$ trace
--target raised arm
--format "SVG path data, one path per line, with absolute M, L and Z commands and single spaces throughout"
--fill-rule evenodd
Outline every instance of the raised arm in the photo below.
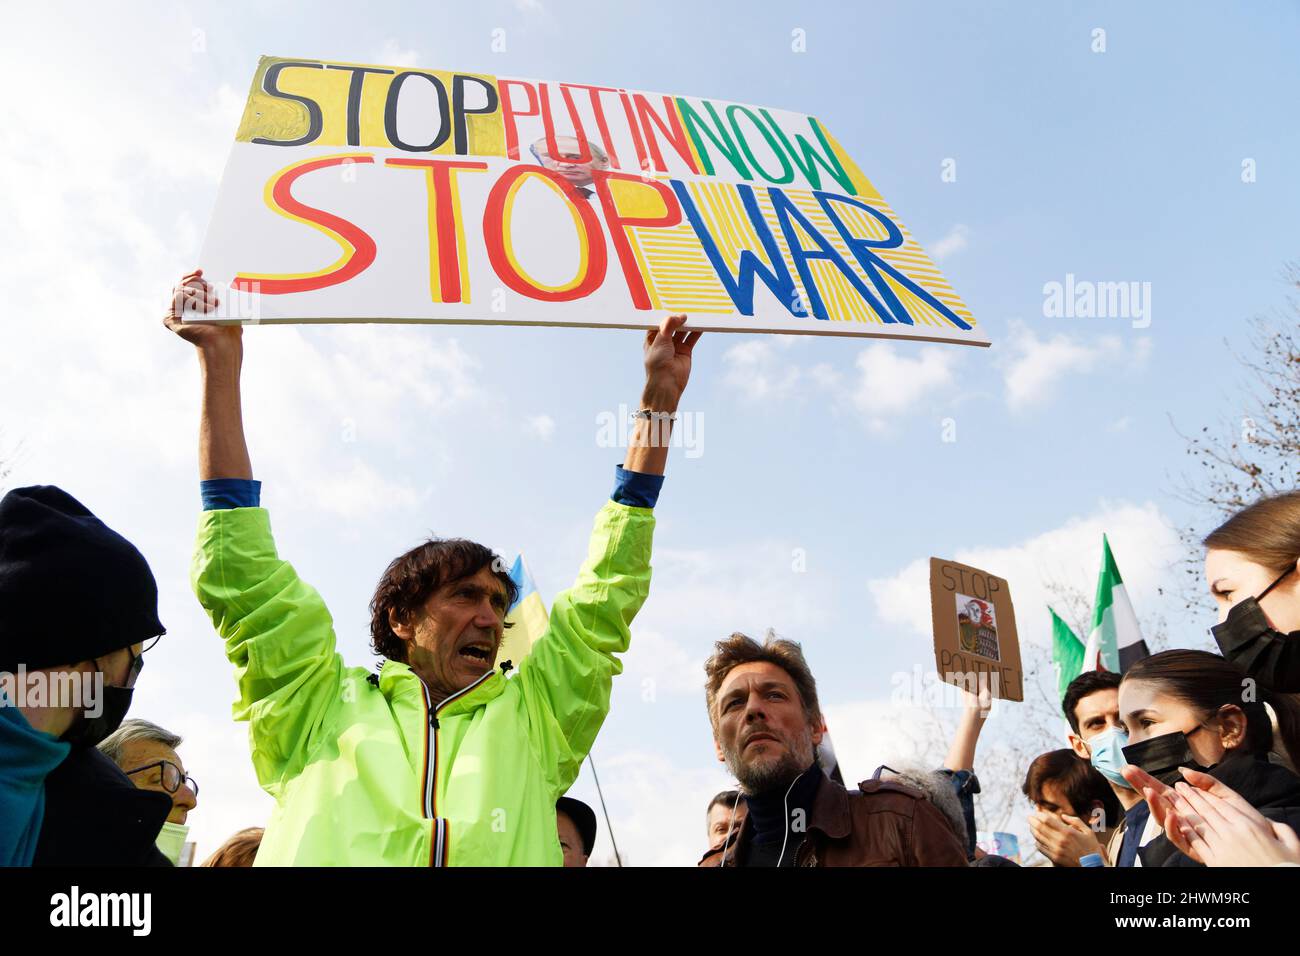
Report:
M 979 781 L 974 772 L 974 761 L 977 742 L 985 721 L 990 713 L 992 700 L 986 688 L 981 689 L 978 696 L 970 693 L 963 688 L 964 708 L 942 769 L 947 772 L 958 798 L 967 827 L 966 849 L 968 858 L 972 860 L 976 857 L 976 825 L 973 794 L 980 792 Z
M 198 269 L 184 276 L 174 290 L 170 306 L 164 317 L 166 327 L 196 347 L 201 371 L 203 392 L 199 452 L 199 474 L 201 480 L 222 479 L 253 479 L 252 470 L 243 428 L 240 386 L 242 362 L 242 328 L 237 325 L 224 326 L 188 323 L 181 318 L 184 313 L 210 313 L 219 305 L 215 292 Z
M 624 468 L 629 471 L 655 475 L 664 475 L 667 458 L 668 441 L 671 435 L 672 421 L 689 378 L 694 345 L 702 333 L 683 329 L 686 315 L 676 314 L 666 318 L 659 328 L 647 332 L 645 343 L 646 382 L 643 390 L 639 411 L 649 411 L 652 417 L 637 418 Z
M 532 739 L 543 765 L 550 771 L 557 795 L 569 789 L 608 712 L 612 680 L 623 669 L 617 655 L 627 651 L 631 638 L 631 623 L 649 593 L 655 505 L 666 462 L 671 423 L 664 418 L 639 419 L 613 494 L 597 515 L 587 557 L 573 586 L 555 596 L 546 631 L 520 665 L 516 681 L 523 688 Z M 645 345 L 646 380 L 641 408 L 654 413 L 675 413 L 690 373 L 692 350 L 701 333 L 682 331 L 686 316 L 673 315 L 647 334 Z
M 964 701 L 963 713 L 960 718 L 944 763 L 944 768 L 954 772 L 961 771 L 973 771 L 976 746 L 984 724 L 991 710 L 991 698 L 985 689 L 977 696 L 962 689 Z
M 287 779 L 295 776 L 312 756 L 340 703 L 345 670 L 337 652 L 332 620 L 320 596 L 277 553 L 267 512 L 260 508 L 260 485 L 253 480 L 241 415 L 242 328 L 182 322 L 183 313 L 209 313 L 219 305 L 214 291 L 197 270 L 181 278 L 163 321 L 167 328 L 196 347 L 202 376 L 203 396 L 199 457 L 203 504 L 191 574 L 193 589 L 225 643 L 226 656 L 234 666 L 239 695 L 234 712 L 236 719 L 250 721 L 253 764 L 262 787 L 278 798 Z

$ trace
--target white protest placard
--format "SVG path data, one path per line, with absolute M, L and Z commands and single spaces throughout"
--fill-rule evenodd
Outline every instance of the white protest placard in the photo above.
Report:
M 694 329 L 869 336 L 988 345 L 970 312 L 875 188 L 818 119 L 805 114 L 700 98 L 449 71 L 265 57 L 260 61 L 220 189 L 200 263 L 223 296 L 223 309 L 208 319 L 241 322 L 433 322 L 646 328 L 666 312 L 687 312 Z

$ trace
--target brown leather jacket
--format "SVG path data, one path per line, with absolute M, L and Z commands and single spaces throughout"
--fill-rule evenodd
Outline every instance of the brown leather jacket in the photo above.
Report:
M 892 781 L 868 780 L 859 784 L 859 789 L 851 792 L 832 780 L 824 778 L 819 785 L 809 816 L 807 835 L 796 856 L 795 866 L 830 867 L 886 866 L 967 866 L 965 850 L 946 818 L 920 791 Z M 750 822 L 747 817 L 724 845 L 719 844 L 708 851 L 698 865 L 702 867 L 735 866 L 738 847 L 743 852 L 751 836 Z

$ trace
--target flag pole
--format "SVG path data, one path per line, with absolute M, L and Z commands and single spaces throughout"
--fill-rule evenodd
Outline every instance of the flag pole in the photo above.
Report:
M 622 868 L 621 858 L 617 846 L 602 790 L 591 753 L 590 751 L 587 758 L 590 766 L 605 820 L 618 867 Z

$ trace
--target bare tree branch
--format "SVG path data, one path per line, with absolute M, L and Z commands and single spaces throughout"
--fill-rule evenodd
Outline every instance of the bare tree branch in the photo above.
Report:
M 1185 550 L 1177 593 L 1187 608 L 1203 600 L 1200 583 L 1202 552 L 1201 539 L 1210 528 L 1257 499 L 1296 488 L 1300 474 L 1300 339 L 1297 335 L 1300 300 L 1288 293 L 1286 312 L 1270 319 L 1252 318 L 1245 351 L 1239 353 L 1225 342 L 1225 349 L 1246 376 L 1240 416 L 1189 434 L 1182 432 L 1170 416 L 1175 431 L 1184 442 L 1193 467 L 1175 481 L 1173 496 L 1197 510 L 1199 528 L 1180 528 L 1180 539 Z M 1300 290 L 1300 260 L 1285 266 L 1282 277 L 1293 290 Z

